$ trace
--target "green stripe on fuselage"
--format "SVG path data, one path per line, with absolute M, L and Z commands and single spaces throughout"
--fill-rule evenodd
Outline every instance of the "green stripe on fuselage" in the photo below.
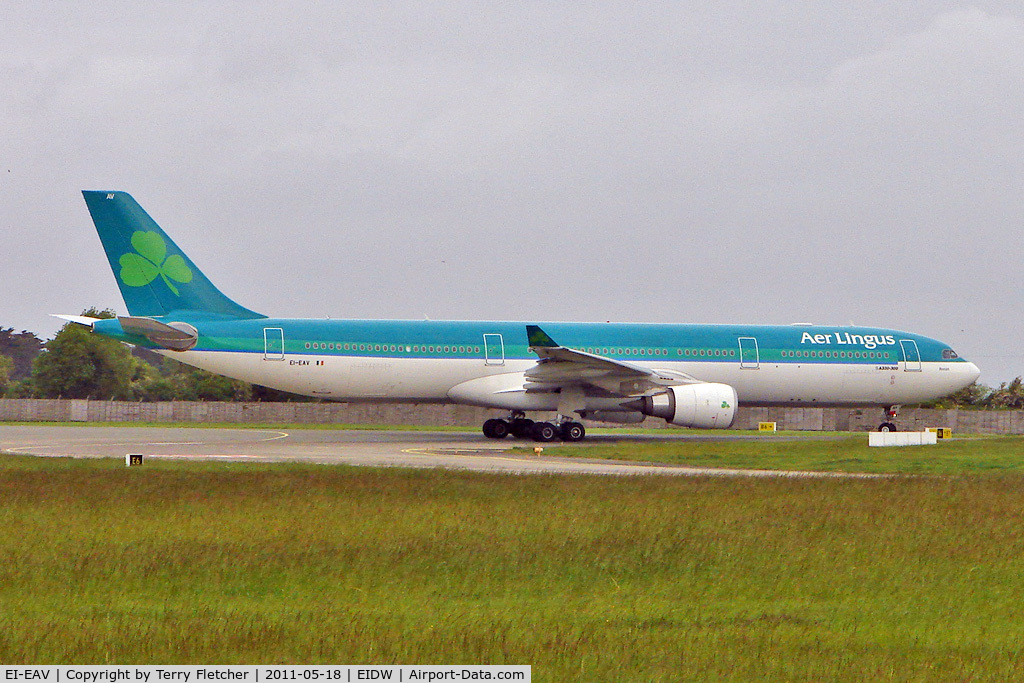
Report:
M 905 360 L 900 340 L 914 340 L 922 362 L 964 362 L 942 356 L 949 346 L 930 338 L 889 329 L 815 326 L 774 326 L 543 322 L 537 324 L 558 344 L 617 359 L 651 363 L 660 361 L 740 363 L 740 338 L 745 340 L 744 360 L 754 357 L 761 363 L 836 363 L 863 364 L 893 363 Z M 195 350 L 265 353 L 265 330 L 283 329 L 285 354 L 302 355 L 431 358 L 484 358 L 485 349 L 491 359 L 502 353 L 505 359 L 534 359 L 525 322 L 491 321 L 426 321 L 275 319 L 251 320 L 176 320 L 194 325 L 201 333 Z M 115 319 L 96 322 L 95 331 L 137 345 L 155 347 L 148 340 L 124 333 Z M 754 343 L 756 339 L 756 357 L 751 355 Z

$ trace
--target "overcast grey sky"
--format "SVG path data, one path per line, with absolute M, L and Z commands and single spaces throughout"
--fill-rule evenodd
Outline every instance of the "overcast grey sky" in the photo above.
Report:
M 942 339 L 979 365 L 990 386 L 1024 373 L 1020 275 L 1024 255 L 1024 9 L 1019 2 L 729 2 L 437 3 L 47 2 L 0 4 L 0 193 L 4 255 L 0 278 L 0 325 L 51 336 L 60 326 L 48 313 L 78 313 L 89 305 L 125 310 L 79 190 L 118 189 L 130 192 L 225 293 L 252 309 L 275 316 L 786 323 L 800 321 L 894 327 Z

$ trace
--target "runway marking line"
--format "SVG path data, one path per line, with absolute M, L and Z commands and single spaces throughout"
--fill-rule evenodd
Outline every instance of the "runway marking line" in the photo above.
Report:
M 221 454 L 156 454 L 144 456 L 148 459 L 210 459 L 221 460 L 250 459 L 257 459 L 264 456 L 241 454 L 235 455 Z
M 603 461 L 585 460 L 577 463 L 598 469 L 607 468 L 629 468 L 648 471 L 653 473 L 659 471 L 688 476 L 708 475 L 713 476 L 738 476 L 794 478 L 841 478 L 864 479 L 889 478 L 897 475 L 882 473 L 823 472 L 794 470 L 773 470 L 730 468 L 720 468 L 635 461 Z M 502 449 L 451 449 L 429 448 L 402 449 L 403 453 L 428 456 L 433 455 L 479 456 L 499 460 L 556 466 L 573 460 L 537 457 L 526 454 L 522 457 L 500 456 L 496 454 L 509 452 Z
M 402 453 L 427 456 L 438 455 L 470 456 L 487 457 L 493 459 L 517 462 L 530 461 L 530 458 L 504 457 L 498 454 L 508 453 L 508 451 L 503 449 L 472 449 L 442 448 L 412 448 L 408 449 L 402 449 Z
M 74 443 L 75 448 L 104 446 L 109 447 L 134 448 L 143 448 L 149 446 L 191 445 L 206 445 L 219 442 L 213 441 L 157 442 L 129 442 L 115 441 L 111 442 L 102 441 L 98 442 Z M 272 434 L 272 436 L 251 441 L 245 441 L 239 443 L 264 443 L 287 438 L 289 433 L 276 430 L 260 430 L 226 429 L 225 432 L 233 431 Z M 50 448 L 52 444 L 38 445 L 27 444 L 3 448 L 0 452 L 11 454 L 26 454 L 35 449 Z M 75 457 L 62 455 L 40 453 L 36 455 L 47 457 Z M 166 456 L 150 455 L 149 457 L 193 457 L 186 455 L 170 455 Z M 232 456 L 210 456 L 214 457 L 234 457 Z M 260 457 L 258 456 L 239 456 L 243 457 Z

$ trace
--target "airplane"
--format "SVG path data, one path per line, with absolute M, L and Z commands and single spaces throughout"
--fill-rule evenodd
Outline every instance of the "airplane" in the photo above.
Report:
M 293 393 L 336 401 L 455 403 L 505 410 L 508 417 L 487 419 L 482 428 L 484 436 L 498 440 L 510 435 L 542 441 L 580 441 L 587 433 L 579 418 L 633 425 L 652 415 L 680 427 L 723 429 L 732 426 L 738 406 L 880 407 L 885 411 L 880 431 L 892 431 L 899 406 L 941 398 L 973 383 L 981 372 L 942 341 L 897 330 L 848 326 L 688 324 L 322 319 L 271 318 L 242 306 L 220 292 L 129 194 L 119 191 L 83 191 L 83 195 L 129 313 L 109 320 L 63 314 L 56 317 L 89 327 L 95 333 L 145 348 L 210 372 Z M 529 420 L 527 413 L 554 413 L 554 419 Z

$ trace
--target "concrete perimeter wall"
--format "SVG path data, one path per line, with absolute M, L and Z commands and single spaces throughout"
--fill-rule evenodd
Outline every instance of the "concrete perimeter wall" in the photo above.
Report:
M 409 404 L 315 403 L 140 402 L 31 399 L 0 399 L 0 421 L 155 422 L 180 422 L 273 423 L 277 424 L 320 423 L 386 425 L 462 426 L 478 429 L 486 418 L 504 415 L 499 411 L 456 405 Z M 795 408 L 751 408 L 740 406 L 734 429 L 756 429 L 759 421 L 776 422 L 779 430 L 846 431 L 872 431 L 882 422 L 882 411 L 877 409 Z M 1024 434 L 1024 411 L 993 411 L 904 409 L 896 423 L 901 430 L 922 430 L 927 427 L 947 427 L 959 433 Z M 662 419 L 648 418 L 641 426 L 651 428 L 668 427 Z M 586 421 L 587 426 L 614 426 Z

